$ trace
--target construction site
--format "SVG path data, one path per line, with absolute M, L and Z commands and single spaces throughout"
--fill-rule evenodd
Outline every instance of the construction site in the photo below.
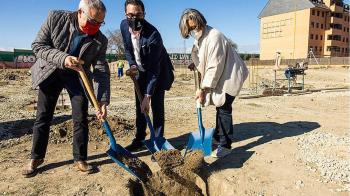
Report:
M 233 40 L 219 34 L 225 49 L 219 48 L 221 41 L 216 40 L 212 47 L 219 53 L 216 58 L 225 58 L 225 73 L 220 73 L 221 85 L 232 89 L 241 84 L 236 97 L 221 89 L 227 104 L 228 94 L 233 100 L 232 122 L 228 123 L 233 133 L 227 148 L 222 145 L 222 134 L 218 140 L 213 132 L 219 132 L 219 106 L 200 104 L 198 92 L 208 95 L 212 102 L 216 88 L 201 88 L 199 72 L 208 70 L 208 62 L 220 64 L 222 60 L 203 62 L 196 62 L 206 58 L 197 53 L 203 45 L 199 40 L 208 35 L 212 28 L 202 25 L 207 34 L 196 30 L 200 27 L 188 26 L 195 19 L 189 19 L 178 26 L 186 25 L 188 35 L 197 40 L 191 50 L 183 39 L 174 38 L 169 24 L 174 23 L 175 13 L 171 20 L 166 19 L 166 26 L 161 26 L 164 42 L 174 39 L 177 46 L 184 44 L 183 48 L 170 52 L 167 46 L 159 45 L 162 55 L 157 61 L 155 55 L 147 56 L 162 40 L 142 42 L 145 26 L 137 27 L 129 21 L 143 21 L 145 16 L 143 5 L 129 5 L 129 9 L 139 6 L 142 12 L 127 14 L 127 2 L 124 10 L 115 13 L 113 20 L 126 17 L 125 29 L 108 30 L 104 28 L 106 39 L 99 34 L 99 28 L 112 19 L 105 18 L 106 8 L 99 0 L 100 9 L 89 7 L 96 15 L 92 18 L 80 5 L 93 6 L 80 0 L 79 10 L 73 13 L 78 17 L 77 24 L 64 26 L 65 30 L 72 26 L 73 32 L 64 53 L 56 48 L 53 33 L 62 33 L 60 28 L 36 38 L 47 37 L 47 43 L 39 48 L 50 48 L 44 52 L 36 50 L 35 40 L 31 49 L 15 49 L 15 42 L 0 39 L 0 81 L 0 195 L 112 195 L 151 196 L 169 195 L 182 196 L 234 196 L 292 196 L 296 195 L 345 196 L 350 195 L 350 97 L 349 8 L 348 1 L 334 0 L 266 0 L 250 10 L 255 18 L 250 20 L 260 20 L 260 33 L 247 29 L 239 30 L 242 34 Z M 153 101 L 149 93 L 141 93 L 140 88 L 144 81 L 137 81 L 136 75 L 140 73 L 158 85 L 160 78 L 155 72 L 169 69 L 170 73 L 172 63 L 175 78 L 169 91 L 165 91 L 165 126 L 164 137 L 152 125 L 153 112 L 144 112 L 146 131 L 146 138 L 138 141 L 144 148 L 140 151 L 126 149 L 136 140 L 140 130 L 140 109 L 136 112 L 136 99 L 143 100 L 139 107 L 143 110 L 145 98 Z M 79 106 L 75 106 L 71 89 L 64 85 L 54 96 L 59 96 L 55 107 L 51 102 L 54 118 L 49 126 L 50 114 L 44 116 L 46 131 L 39 131 L 33 127 L 41 113 L 47 113 L 49 101 L 38 100 L 44 90 L 32 89 L 33 80 L 45 69 L 47 76 L 40 83 L 51 80 L 60 81 L 54 76 L 65 77 L 62 73 L 69 69 L 71 76 L 80 76 L 75 82 L 68 79 L 63 83 L 74 83 L 81 90 Z M 35 139 L 49 131 L 48 147 L 44 158 L 33 158 Z M 110 84 L 110 101 L 107 107 L 107 117 L 100 118 L 102 98 L 93 90 L 104 85 L 106 95 Z M 242 53 L 235 41 L 252 40 L 251 31 L 255 33 L 258 50 Z M 223 74 L 237 72 L 237 78 L 245 78 L 243 71 L 246 67 L 249 72 L 247 78 L 240 83 L 227 87 L 226 82 L 236 76 Z M 76 145 L 84 150 L 83 138 L 88 141 L 88 157 L 76 159 Z M 152 59 L 151 64 L 165 59 L 170 66 L 158 68 L 143 67 L 145 61 Z M 89 100 L 87 125 L 86 110 L 73 114 L 72 107 L 85 107 Z M 228 34 L 237 31 L 237 27 L 244 26 L 235 19 L 235 28 L 226 24 Z M 234 18 L 208 12 L 208 17 L 220 16 L 216 22 L 220 24 L 222 18 Z M 87 171 L 76 165 L 80 160 L 93 169 Z M 87 33 L 87 24 L 97 27 L 93 33 Z M 57 27 L 49 21 L 43 31 Z M 173 75 L 164 75 L 161 82 L 166 83 Z M 77 127 L 86 133 L 77 139 Z M 219 148 L 228 150 L 225 155 L 219 156 Z M 130 43 L 125 43 L 124 33 L 130 35 Z M 93 64 L 93 70 L 80 69 L 86 63 L 86 67 Z M 194 71 L 189 70 L 192 62 L 198 63 Z M 79 125 L 72 117 L 83 118 Z M 184 10 L 184 3 L 173 9 Z M 85 47 L 84 42 L 90 39 L 92 44 Z M 68 1 L 60 6 L 71 6 L 72 2 Z M 83 62 L 89 54 L 91 63 Z M 96 87 L 91 85 L 91 80 L 100 84 Z M 207 7 L 214 9 L 216 5 L 208 3 Z M 249 15 L 242 12 L 239 20 Z M 48 7 L 43 7 L 41 11 L 46 14 Z M 46 59 L 56 57 L 61 59 L 50 61 Z M 51 90 L 53 82 L 44 88 Z M 110 1 L 106 6 L 116 8 Z M 234 60 L 226 63 L 232 54 Z M 244 4 L 236 3 L 244 10 Z M 60 52 L 55 55 L 46 51 Z M 123 68 L 126 75 L 119 74 Z M 232 14 L 230 9 L 223 14 Z M 110 72 L 110 81 L 105 80 Z M 34 161 L 38 161 L 38 165 L 33 167 Z M 84 29 L 79 27 L 85 21 Z M 130 65 L 134 65 L 135 76 L 132 69 Z M 97 78 L 102 72 L 104 78 Z M 40 147 L 45 148 L 44 140 Z M 134 53 L 130 56 L 130 47 Z M 168 8 L 169 3 L 162 6 Z M 11 7 L 11 1 L 6 6 Z
M 349 149 L 350 145 L 349 132 L 349 65 L 310 65 L 301 73 L 288 78 L 285 73 L 288 67 L 282 63 L 277 71 L 274 65 L 264 65 L 258 60 L 251 59 L 247 64 L 251 73 L 246 82 L 240 95 L 233 105 L 234 133 L 234 140 L 232 153 L 221 159 L 205 157 L 199 151 L 194 151 L 183 159 L 181 154 L 186 147 L 189 133 L 198 130 L 194 98 L 194 80 L 192 72 L 181 66 L 176 67 L 176 78 L 172 89 L 166 93 L 166 126 L 165 136 L 176 149 L 166 152 L 160 152 L 158 162 L 152 162 L 150 153 L 146 151 L 135 154 L 141 162 L 137 175 L 146 180 L 140 181 L 124 169 L 113 162 L 105 152 L 109 147 L 109 141 L 101 126 L 94 116 L 94 109 L 90 105 L 89 130 L 89 154 L 88 161 L 97 168 L 95 173 L 88 175 L 81 174 L 73 167 L 71 154 L 72 132 L 71 110 L 68 95 L 64 90 L 58 101 L 51 130 L 48 150 L 45 162 L 34 178 L 23 178 L 20 171 L 30 157 L 33 124 L 35 116 L 36 91 L 31 89 L 31 79 L 27 69 L 1 69 L 0 74 L 0 109 L 0 161 L 1 174 L 0 192 L 4 195 L 156 195 L 164 194 L 197 195 L 348 195 L 350 190 Z M 125 147 L 135 135 L 135 104 L 132 80 L 125 76 L 118 80 L 115 71 L 115 64 L 111 63 L 111 103 L 108 109 L 108 121 L 118 144 Z M 203 122 L 205 127 L 215 127 L 215 106 L 203 107 Z M 304 81 L 301 87 L 302 77 Z

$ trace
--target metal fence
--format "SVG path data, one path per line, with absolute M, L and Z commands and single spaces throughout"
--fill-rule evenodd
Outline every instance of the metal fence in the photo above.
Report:
M 298 62 L 308 62 L 310 66 L 311 65 L 321 65 L 325 66 L 336 65 L 345 65 L 350 66 L 350 57 L 323 57 L 321 58 L 312 58 L 304 59 L 306 58 L 300 59 L 282 59 L 280 64 L 283 65 L 294 65 Z M 268 66 L 275 65 L 275 60 L 259 60 L 259 62 L 258 64 L 262 66 Z M 247 64 L 251 63 L 249 62 L 251 61 L 246 61 Z

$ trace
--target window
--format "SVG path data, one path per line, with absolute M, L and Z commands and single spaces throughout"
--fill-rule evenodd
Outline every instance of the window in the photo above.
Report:
M 319 23 L 316 23 L 316 28 L 319 28 Z
M 317 41 L 318 39 L 318 35 L 316 33 L 315 38 Z
M 314 22 L 311 22 L 311 27 L 314 28 L 315 26 Z
M 343 26 L 343 31 L 346 32 L 346 28 L 344 27 Z
M 326 16 L 325 15 L 324 11 L 322 11 L 322 17 Z
M 320 40 L 323 40 L 323 36 L 321 34 L 320 36 Z
M 317 52 L 318 51 L 318 47 L 316 45 L 315 47 L 315 51 Z
M 337 24 L 331 23 L 330 26 L 330 28 L 338 29 L 342 30 L 342 24 Z
M 315 10 L 312 10 L 312 15 L 315 15 Z
M 343 14 L 341 13 L 332 12 L 331 15 L 333 17 L 339 18 L 343 18 Z
M 333 35 L 333 40 L 341 41 L 341 36 L 339 35 Z
M 320 46 L 320 52 L 322 52 L 322 46 Z
M 343 36 L 343 42 L 345 42 L 345 38 Z
M 349 28 L 347 28 L 347 32 L 349 32 Z
M 340 52 L 340 47 L 336 46 L 327 46 L 327 51 L 338 52 Z
M 328 35 L 328 40 L 332 40 L 341 41 L 341 36 L 339 35 Z
M 321 28 L 322 30 L 324 26 L 322 25 L 324 24 L 321 24 Z
M 349 42 L 349 38 L 346 38 L 346 42 Z
M 317 16 L 320 16 L 320 11 L 317 11 Z
M 310 36 L 310 39 L 313 39 L 314 35 L 312 33 Z

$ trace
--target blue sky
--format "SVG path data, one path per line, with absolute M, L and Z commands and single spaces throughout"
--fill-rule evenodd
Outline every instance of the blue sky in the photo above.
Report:
M 163 38 L 165 46 L 169 52 L 180 52 L 184 50 L 184 45 L 190 47 L 193 40 L 187 40 L 185 44 L 179 33 L 178 26 L 179 18 L 183 10 L 187 8 L 195 8 L 201 11 L 207 19 L 208 24 L 220 30 L 228 37 L 238 44 L 240 52 L 258 52 L 259 48 L 259 20 L 257 16 L 266 4 L 268 0 L 245 0 L 243 1 L 235 0 L 144 0 L 146 11 L 146 19 L 158 28 Z M 0 49 L 29 48 L 37 33 L 49 10 L 59 9 L 68 10 L 76 10 L 80 0 L 3 0 L 1 3 L 0 17 L 2 22 L 0 30 Z M 102 29 L 102 31 L 118 29 L 121 20 L 124 19 L 124 0 L 104 0 L 108 10 L 106 18 L 106 24 Z

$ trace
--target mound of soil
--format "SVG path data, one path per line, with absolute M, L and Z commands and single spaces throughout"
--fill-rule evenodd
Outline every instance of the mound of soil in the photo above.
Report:
M 131 137 L 135 134 L 135 130 L 134 123 L 130 121 L 121 118 L 117 116 L 111 116 L 107 119 L 114 137 L 124 140 Z M 56 125 L 51 126 L 51 130 L 54 131 L 50 137 L 50 143 L 64 143 L 72 141 L 73 133 L 73 122 L 70 118 L 70 120 L 64 122 Z M 100 121 L 94 116 L 88 116 L 89 126 L 89 141 L 102 141 L 107 138 L 102 136 L 106 133 L 105 132 L 102 126 Z
M 26 70 L 1 70 L 0 73 L 0 81 L 4 81 L 17 80 L 24 80 L 25 78 L 29 78 L 29 76 L 27 74 L 28 71 Z
M 155 173 L 149 178 L 141 182 L 130 180 L 128 186 L 130 189 L 130 195 L 145 195 L 147 196 L 164 195 L 205 195 L 200 187 L 205 187 L 204 180 L 197 180 L 201 178 L 194 172 L 199 170 L 204 160 L 204 157 L 202 153 L 198 151 L 195 151 L 188 154 L 184 160 L 179 150 L 173 149 L 175 150 L 161 151 L 154 154 L 156 160 L 157 160 L 161 170 Z M 202 184 L 198 184 L 198 182 L 202 182 Z
M 281 96 L 286 93 L 282 90 L 280 89 L 265 89 L 262 94 L 265 96 Z

